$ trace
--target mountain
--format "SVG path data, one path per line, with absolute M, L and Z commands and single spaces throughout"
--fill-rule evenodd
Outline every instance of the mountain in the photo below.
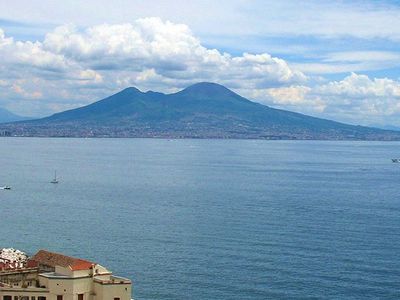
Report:
M 350 125 L 283 110 L 276 109 L 248 100 L 220 85 L 212 83 L 198 83 L 176 93 L 166 94 L 151 91 L 144 92 L 132 87 L 99 101 L 83 107 L 66 111 L 41 119 L 31 121 L 12 123 L 0 128 L 9 131 L 14 135 L 32 136 L 105 137 L 141 137 L 196 138 L 249 138 L 272 139 L 324 139 L 341 140 L 346 139 L 369 140 L 400 140 L 400 132 Z
M 3 108 L 0 108 L 0 123 L 14 122 L 16 121 L 27 120 L 30 118 L 20 116 L 13 113 Z
M 384 129 L 385 130 L 400 131 L 400 127 L 399 126 L 387 125 L 381 126 L 383 125 L 377 125 L 373 127 Z

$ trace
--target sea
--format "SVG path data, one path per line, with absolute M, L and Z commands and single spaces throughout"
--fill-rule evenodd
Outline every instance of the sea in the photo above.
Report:
M 44 249 L 94 261 L 133 281 L 133 296 L 135 300 L 169 299 L 400 299 L 400 164 L 392 163 L 391 158 L 400 157 L 400 142 L 217 140 L 184 139 L 180 140 L 150 139 L 0 138 L 0 185 L 10 185 L 12 190 L 0 190 L 0 248 L 13 247 L 31 254 Z M 59 184 L 50 184 L 56 169 Z

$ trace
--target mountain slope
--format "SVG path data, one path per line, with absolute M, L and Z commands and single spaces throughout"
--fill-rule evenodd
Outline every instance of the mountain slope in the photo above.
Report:
M 27 120 L 30 118 L 20 116 L 13 113 L 3 108 L 0 108 L 0 123 L 14 122 L 16 121 Z
M 272 108 L 248 100 L 220 85 L 212 83 L 199 83 L 173 94 L 165 94 L 153 92 L 142 92 L 135 88 L 128 88 L 118 93 L 99 101 L 83 107 L 55 114 L 49 117 L 33 121 L 21 122 L 13 124 L 8 127 L 16 135 L 49 136 L 96 136 L 119 137 L 187 137 L 210 138 L 248 138 L 281 139 L 364 139 L 396 140 L 400 138 L 400 132 L 350 125 L 308 116 L 301 114 Z

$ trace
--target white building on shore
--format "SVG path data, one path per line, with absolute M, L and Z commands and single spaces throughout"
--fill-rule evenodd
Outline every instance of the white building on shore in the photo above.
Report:
M 122 277 L 114 276 L 111 271 L 100 265 L 86 260 L 75 258 L 43 250 L 41 250 L 25 263 L 16 267 L 11 263 L 10 267 L 4 266 L 0 269 L 0 300 L 131 300 L 131 292 L 132 284 L 130 280 Z

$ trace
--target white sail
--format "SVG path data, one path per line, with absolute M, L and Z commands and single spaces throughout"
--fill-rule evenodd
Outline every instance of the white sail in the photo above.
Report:
M 57 172 L 55 171 L 54 177 L 52 181 L 50 182 L 55 184 L 58 183 L 57 176 Z

